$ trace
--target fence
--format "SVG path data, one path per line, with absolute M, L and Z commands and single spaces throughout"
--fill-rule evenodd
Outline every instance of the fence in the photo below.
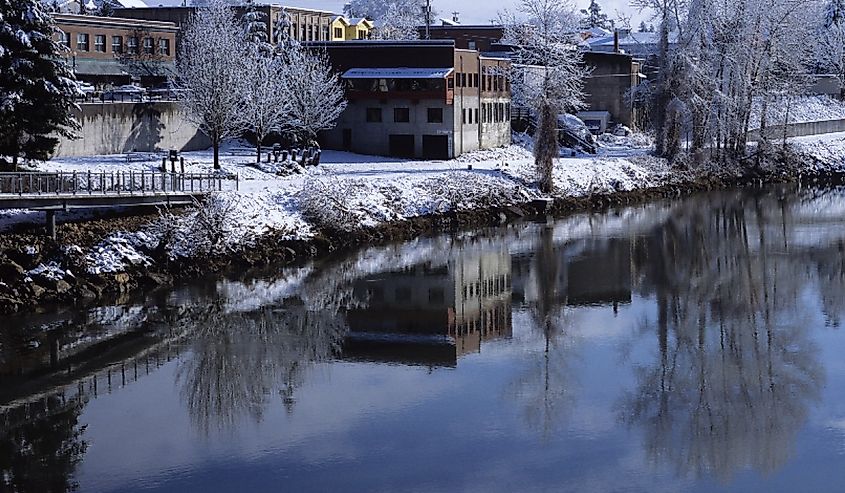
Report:
M 184 173 L 142 172 L 88 172 L 34 172 L 0 173 L 0 195 L 77 195 L 94 194 L 101 195 L 183 193 L 199 194 L 230 189 L 229 182 L 234 180 L 234 189 L 238 188 L 238 175 Z

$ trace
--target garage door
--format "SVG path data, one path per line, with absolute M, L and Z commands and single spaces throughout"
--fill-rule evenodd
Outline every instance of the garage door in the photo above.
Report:
M 442 135 L 423 135 L 422 140 L 422 150 L 423 158 L 428 159 L 449 159 L 449 147 L 448 136 Z
M 410 158 L 414 157 L 414 135 L 403 135 L 391 134 L 389 137 L 389 152 L 390 156 Z

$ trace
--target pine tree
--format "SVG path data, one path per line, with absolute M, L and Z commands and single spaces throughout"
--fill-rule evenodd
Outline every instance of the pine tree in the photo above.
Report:
M 581 23 L 583 28 L 587 29 L 599 27 L 608 30 L 613 30 L 613 21 L 609 20 L 607 15 L 603 12 L 601 7 L 596 0 L 591 0 L 589 7 L 581 10 L 581 13 L 584 17 Z
M 645 22 L 643 21 L 639 24 L 638 32 L 648 32 L 648 28 Z
M 11 159 L 12 166 L 16 169 L 19 159 L 47 159 L 55 149 L 60 137 L 72 138 L 79 125 L 71 110 L 77 108 L 73 98 L 80 93 L 73 74 L 61 56 L 62 48 L 53 38 L 56 31 L 52 18 L 45 12 L 37 0 L 0 0 L 0 155 Z

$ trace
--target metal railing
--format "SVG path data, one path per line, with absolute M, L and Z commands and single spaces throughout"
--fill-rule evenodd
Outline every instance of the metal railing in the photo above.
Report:
M 238 175 L 188 173 L 138 172 L 90 172 L 8 172 L 0 173 L 0 195 L 34 195 L 38 196 L 45 195 L 147 195 L 167 193 L 180 193 L 199 194 L 238 188 Z M 229 181 L 234 181 L 234 188 L 228 185 Z

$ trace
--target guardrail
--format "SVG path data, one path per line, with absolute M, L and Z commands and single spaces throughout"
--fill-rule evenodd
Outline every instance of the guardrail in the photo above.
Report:
M 35 196 L 50 195 L 54 196 L 81 195 L 137 195 L 171 193 L 180 193 L 199 194 L 230 189 L 223 184 L 234 180 L 234 188 L 238 189 L 238 175 L 187 173 L 141 172 L 92 172 L 8 172 L 0 173 L 0 195 Z

